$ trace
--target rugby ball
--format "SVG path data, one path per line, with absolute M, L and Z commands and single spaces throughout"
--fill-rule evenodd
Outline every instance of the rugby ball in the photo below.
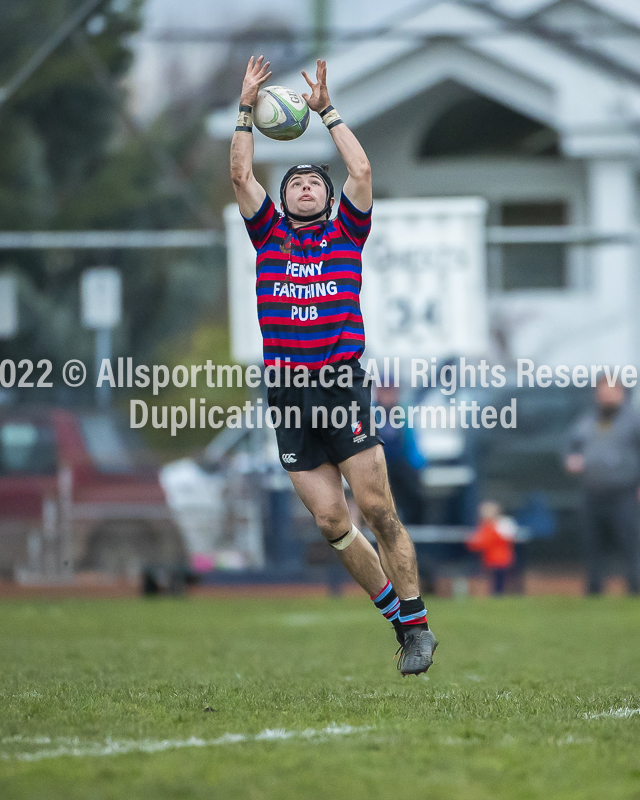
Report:
M 306 100 L 292 90 L 281 86 L 269 86 L 259 90 L 258 99 L 253 110 L 253 123 L 258 130 L 271 139 L 287 141 L 295 139 L 302 135 L 308 126 L 310 114 Z

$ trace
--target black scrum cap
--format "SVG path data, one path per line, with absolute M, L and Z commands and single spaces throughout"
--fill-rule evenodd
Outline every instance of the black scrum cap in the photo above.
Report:
M 280 198 L 285 214 L 289 217 L 297 221 L 306 221 L 317 217 L 326 214 L 328 220 L 331 209 L 331 201 L 334 196 L 334 188 L 328 173 L 328 165 L 300 164 L 290 168 L 285 175 L 282 180 L 280 188 Z M 286 204 L 285 195 L 286 187 L 290 179 L 295 175 L 304 174 L 313 173 L 318 175 L 323 181 L 327 190 L 327 195 L 325 207 L 320 214 L 306 215 L 307 216 L 291 213 Z

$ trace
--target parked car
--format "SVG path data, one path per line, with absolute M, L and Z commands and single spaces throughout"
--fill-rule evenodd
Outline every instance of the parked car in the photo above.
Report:
M 173 564 L 185 561 L 185 550 L 182 539 L 171 517 L 158 477 L 158 468 L 122 418 L 116 413 L 79 412 L 56 408 L 24 408 L 0 406 L 0 574 L 10 577 L 18 570 L 59 574 L 72 569 L 96 570 L 114 574 L 138 575 L 143 567 L 150 564 Z

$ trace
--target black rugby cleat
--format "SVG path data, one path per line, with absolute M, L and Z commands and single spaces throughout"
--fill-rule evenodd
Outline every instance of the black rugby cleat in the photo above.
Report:
M 426 672 L 433 663 L 433 655 L 438 645 L 436 638 L 431 630 L 422 626 L 404 626 L 404 641 L 399 649 L 400 655 L 397 666 L 403 677 L 412 674 L 416 675 Z

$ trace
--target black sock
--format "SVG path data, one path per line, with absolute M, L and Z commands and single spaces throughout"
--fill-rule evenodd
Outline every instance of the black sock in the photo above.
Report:
M 400 599 L 399 621 L 406 626 L 420 625 L 428 627 L 425 606 L 420 596 L 404 600 Z

